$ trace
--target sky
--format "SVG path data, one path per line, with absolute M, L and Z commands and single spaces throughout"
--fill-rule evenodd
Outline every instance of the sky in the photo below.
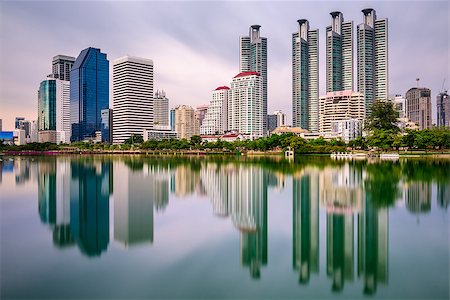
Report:
M 165 90 L 171 108 L 180 104 L 195 106 L 209 104 L 212 90 L 219 86 L 228 85 L 239 70 L 239 36 L 247 35 L 249 27 L 254 24 L 261 25 L 261 36 L 268 37 L 268 111 L 281 110 L 287 114 L 289 124 L 292 116 L 291 81 L 291 34 L 298 30 L 297 19 L 308 19 L 311 29 L 319 28 L 319 64 L 320 94 L 325 94 L 325 29 L 331 22 L 330 11 L 342 11 L 345 20 L 354 21 L 354 28 L 363 21 L 362 8 L 374 8 L 379 19 L 388 18 L 389 28 L 389 95 L 405 94 L 408 89 L 416 86 L 416 78 L 420 78 L 419 85 L 430 88 L 432 92 L 433 121 L 436 119 L 436 98 L 446 78 L 444 88 L 450 89 L 450 75 L 449 64 L 450 54 L 449 21 L 450 9 L 448 1 L 293 1 L 289 2 L 277 1 L 253 2 L 233 1 L 180 1 L 176 2 L 74 1 L 0 1 L 0 117 L 3 121 L 3 130 L 13 130 L 15 116 L 37 119 L 37 93 L 40 83 L 51 71 L 52 57 L 59 54 L 77 57 L 82 50 L 88 47 L 95 47 L 106 53 L 110 63 L 110 75 L 112 75 L 112 61 L 124 55 L 130 55 L 153 59 L 154 65 L 154 90 Z M 356 35 L 354 42 L 355 72 L 355 90 L 356 86 Z M 110 80 L 110 105 L 112 108 L 112 80 Z

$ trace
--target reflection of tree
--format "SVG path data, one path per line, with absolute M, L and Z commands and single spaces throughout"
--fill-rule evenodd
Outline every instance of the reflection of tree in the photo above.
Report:
M 399 196 L 400 190 L 399 192 L 398 183 L 401 177 L 401 165 L 397 162 L 380 162 L 373 164 L 367 164 L 366 167 L 367 177 L 364 183 L 367 197 L 372 202 L 375 207 L 390 207 L 394 205 Z

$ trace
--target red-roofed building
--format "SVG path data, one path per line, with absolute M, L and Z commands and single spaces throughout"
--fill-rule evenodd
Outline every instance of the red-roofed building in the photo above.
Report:
M 248 76 L 252 76 L 257 75 L 255 76 L 260 76 L 260 73 L 252 71 L 248 72 L 242 72 L 238 74 L 235 76 L 233 77 L 235 78 Z
M 231 89 L 227 86 L 221 86 L 219 87 L 218 87 L 214 90 L 216 91 L 223 90 L 227 90 Z

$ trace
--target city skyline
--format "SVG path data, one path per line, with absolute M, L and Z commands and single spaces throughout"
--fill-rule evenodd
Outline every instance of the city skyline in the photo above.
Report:
M 291 35 L 296 29 L 296 19 L 307 18 L 319 32 L 319 95 L 325 95 L 325 29 L 329 24 L 329 12 L 339 9 L 344 15 L 346 20 L 353 21 L 355 25 L 362 23 L 361 10 L 368 7 L 375 9 L 378 15 L 389 19 L 389 95 L 400 94 L 404 95 L 409 88 L 416 86 L 415 77 L 421 78 L 419 85 L 430 88 L 433 112 L 432 117 L 436 123 L 436 95 L 440 92 L 444 77 L 449 81 L 448 70 L 448 19 L 445 14 L 449 7 L 447 2 L 407 3 L 409 18 L 401 18 L 394 14 L 407 4 L 400 2 L 354 3 L 322 2 L 319 9 L 312 2 L 279 3 L 277 12 L 272 12 L 273 3 L 260 3 L 256 8 L 248 3 L 96 3 L 90 3 L 95 13 L 83 12 L 86 21 L 80 25 L 73 16 L 64 16 L 64 26 L 56 28 L 52 25 L 60 16 L 48 17 L 60 8 L 73 9 L 75 17 L 84 8 L 83 3 L 26 3 L 8 2 L 2 4 L 1 36 L 4 41 L 1 47 L 0 60 L 1 104 L 0 117 L 3 121 L 3 131 L 12 129 L 16 115 L 30 119 L 37 119 L 37 91 L 40 81 L 51 72 L 50 60 L 57 55 L 76 56 L 83 49 L 90 46 L 101 48 L 111 61 L 126 54 L 149 58 L 155 62 L 155 89 L 164 89 L 171 100 L 170 107 L 185 104 L 195 107 L 209 102 L 211 91 L 218 86 L 228 83 L 230 78 L 236 74 L 239 68 L 238 37 L 246 35 L 246 29 L 253 24 L 260 24 L 263 29 L 263 36 L 268 38 L 268 111 L 281 110 L 288 113 L 288 120 L 291 125 Z M 126 21 L 102 27 L 98 20 L 116 17 Z M 152 8 L 155 16 L 151 21 L 135 11 L 144 12 Z M 422 26 L 415 20 L 433 16 L 433 21 Z M 25 74 L 17 65 L 17 57 L 28 68 Z M 198 14 L 205 15 L 201 22 L 197 21 Z M 219 15 L 212 13 L 218 9 L 224 12 Z M 421 36 L 421 43 L 417 43 L 417 36 Z M 108 102 L 112 108 L 112 94 Z M 37 29 L 43 34 L 35 35 Z M 127 18 L 132 18 L 132 22 L 126 22 Z M 356 80 L 356 69 L 352 74 Z M 29 42 L 34 47 L 26 47 Z M 171 18 L 165 18 L 170 12 Z M 179 20 L 173 24 L 172 19 Z

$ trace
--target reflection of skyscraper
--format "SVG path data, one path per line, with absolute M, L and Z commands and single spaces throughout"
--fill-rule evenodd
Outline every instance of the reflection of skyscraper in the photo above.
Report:
M 353 217 L 353 213 L 345 214 L 327 213 L 327 275 L 332 278 L 332 291 L 339 291 L 343 289 L 344 281 L 352 281 L 353 279 L 354 258 L 353 243 L 353 234 L 354 230 Z
M 182 165 L 177 167 L 175 171 L 175 194 L 178 196 L 186 196 L 193 193 L 198 184 L 200 180 L 199 172 L 193 169 L 188 165 Z
M 254 167 L 248 167 L 246 168 L 236 168 L 234 172 L 230 175 L 228 184 L 231 214 L 233 223 L 241 232 L 241 236 L 240 240 L 241 246 L 241 264 L 250 268 L 250 273 L 253 278 L 260 278 L 260 267 L 267 264 L 267 179 L 263 169 Z
M 145 176 L 142 168 L 131 168 L 122 163 L 115 164 L 115 174 L 114 183 L 115 187 L 114 200 L 114 236 L 115 240 L 121 242 L 126 246 L 130 246 L 141 243 L 153 242 L 153 193 L 152 176 Z
M 318 185 L 317 176 L 306 175 L 299 179 L 293 178 L 293 268 L 299 272 L 299 283 L 306 283 L 309 281 L 310 273 L 319 273 L 319 220 L 318 209 L 319 205 L 317 189 Z
M 442 208 L 447 209 L 450 204 L 450 188 L 447 184 L 439 183 L 437 185 L 437 201 L 438 205 Z
M 38 176 L 38 209 L 40 218 L 43 223 L 47 224 L 54 225 L 56 221 L 56 160 L 50 160 L 48 161 L 42 161 L 39 163 Z
M 418 182 L 414 182 L 407 185 L 406 192 L 406 208 L 411 212 L 416 213 L 420 213 L 429 212 L 431 209 L 431 185 L 429 182 L 422 181 Z
M 377 287 L 377 283 L 387 283 L 388 277 L 388 212 L 386 208 L 377 209 L 373 206 L 371 196 L 367 195 L 366 201 L 363 202 L 358 218 L 358 277 L 364 276 L 364 294 L 374 294 Z
M 112 170 L 110 161 L 92 161 L 87 159 L 86 161 L 80 160 L 71 160 L 71 167 L 72 173 L 71 184 L 70 207 L 70 226 L 72 234 L 80 249 L 84 253 L 89 256 L 94 256 L 99 255 L 106 250 L 109 242 L 109 194 L 110 190 L 109 183 L 110 174 Z

